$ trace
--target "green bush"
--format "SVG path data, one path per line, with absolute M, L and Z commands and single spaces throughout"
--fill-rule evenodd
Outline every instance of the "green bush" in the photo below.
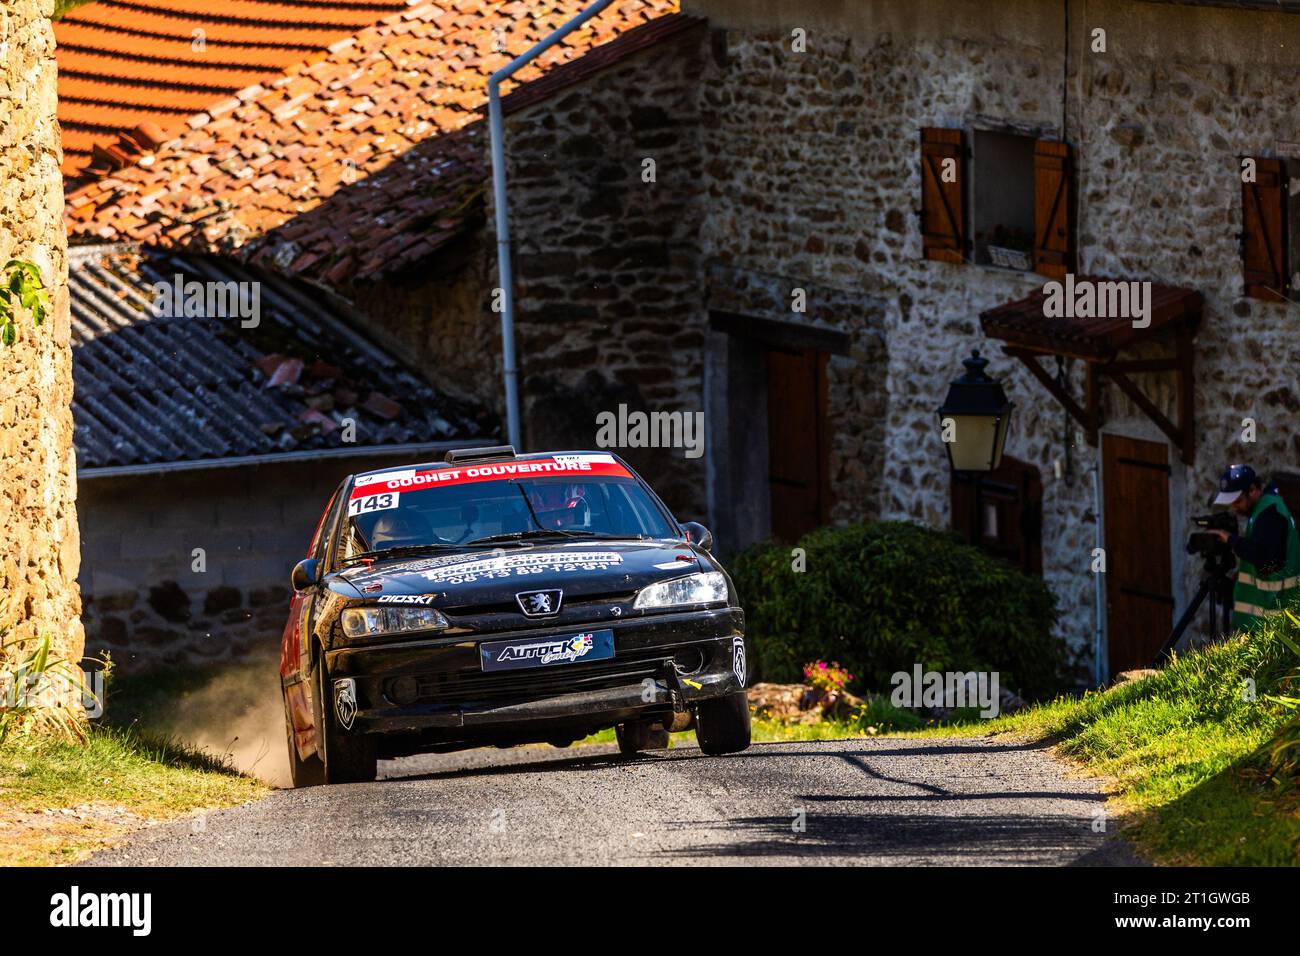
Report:
M 756 674 L 766 681 L 798 682 L 805 662 L 835 658 L 860 678 L 855 693 L 891 691 L 890 675 L 918 664 L 928 671 L 999 671 L 1001 684 L 1028 699 L 1039 699 L 1060 690 L 1065 656 L 1060 641 L 1051 636 L 1057 617 L 1055 599 L 1045 583 L 963 542 L 957 535 L 898 521 L 815 530 L 797 544 L 806 551 L 806 570 L 795 572 L 789 547 L 765 541 L 737 555 L 729 564 L 744 608 Z

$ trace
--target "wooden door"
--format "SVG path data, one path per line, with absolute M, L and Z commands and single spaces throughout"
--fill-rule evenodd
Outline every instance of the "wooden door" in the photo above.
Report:
M 1108 658 L 1110 675 L 1139 667 L 1150 667 L 1172 627 L 1174 606 L 1170 546 L 1168 445 L 1106 434 L 1103 439 L 1103 498 L 1105 518 Z
M 791 543 L 829 520 L 828 435 L 826 416 L 826 353 L 808 350 L 773 350 L 768 353 L 767 383 L 770 509 L 773 538 Z

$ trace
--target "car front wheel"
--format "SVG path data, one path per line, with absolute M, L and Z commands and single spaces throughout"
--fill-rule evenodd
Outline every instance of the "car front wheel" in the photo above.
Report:
M 316 662 L 313 687 L 313 715 L 316 733 L 318 754 L 323 765 L 323 782 L 329 784 L 364 782 L 373 781 L 377 775 L 377 761 L 375 741 L 366 735 L 349 733 L 338 723 L 330 689 L 332 685 L 323 655 Z
M 696 705 L 696 736 L 701 751 L 708 755 L 719 755 L 743 751 L 749 747 L 751 740 L 750 710 L 746 693 L 742 690 L 724 696 L 703 701 Z
M 287 741 L 291 784 L 293 788 L 302 788 L 324 784 L 324 768 L 319 755 L 313 755 L 305 759 L 300 757 L 295 743 L 293 726 L 287 700 L 285 704 Z

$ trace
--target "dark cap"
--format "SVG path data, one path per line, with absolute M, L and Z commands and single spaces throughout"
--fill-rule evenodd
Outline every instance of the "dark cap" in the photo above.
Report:
M 1242 464 L 1233 464 L 1222 475 L 1219 482 L 1219 493 L 1212 503 L 1215 505 L 1230 505 L 1234 502 L 1258 480 L 1256 474 L 1250 466 Z

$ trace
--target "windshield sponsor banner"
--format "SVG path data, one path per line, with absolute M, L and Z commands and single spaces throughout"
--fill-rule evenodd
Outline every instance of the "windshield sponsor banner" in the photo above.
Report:
M 555 476 L 631 478 L 630 473 L 610 455 L 585 454 L 581 455 L 558 455 L 545 458 L 508 462 L 496 462 L 464 467 L 430 469 L 422 471 L 415 469 L 359 476 L 356 480 L 351 495 L 353 499 L 386 491 L 414 492 L 439 487 L 516 478 L 534 478 Z
M 606 660 L 614 657 L 614 638 L 611 628 L 546 639 L 521 639 L 482 643 L 480 647 L 481 666 L 484 671 L 518 669 L 596 660 Z
M 613 551 L 577 551 L 569 553 L 514 553 L 474 559 L 421 571 L 422 576 L 432 582 L 443 584 L 467 583 L 484 579 L 519 577 L 547 572 L 575 572 L 605 570 L 622 563 L 622 555 Z

